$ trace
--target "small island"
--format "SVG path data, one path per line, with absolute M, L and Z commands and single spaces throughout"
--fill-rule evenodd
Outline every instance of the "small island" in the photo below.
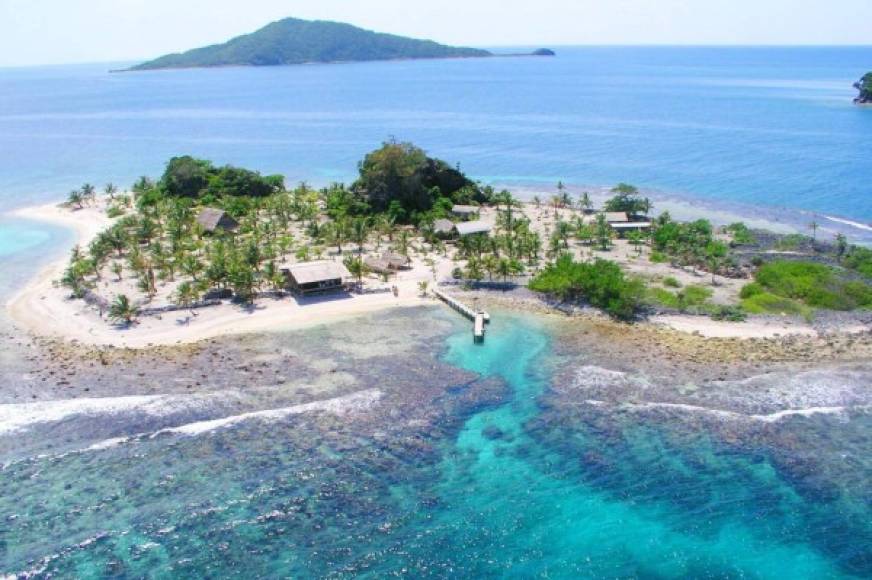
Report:
M 853 85 L 861 93 L 854 99 L 854 103 L 860 105 L 868 105 L 872 104 L 872 71 L 863 76 L 860 80 Z
M 536 50 L 532 54 L 532 56 L 547 56 L 551 57 L 556 56 L 556 52 L 551 49 L 545 48 L 541 48 Z
M 131 71 L 185 68 L 201 68 L 231 66 L 272 66 L 296 64 L 452 58 L 477 58 L 494 56 L 489 51 L 473 48 L 447 46 L 432 41 L 415 39 L 365 30 L 348 24 L 328 21 L 310 21 L 288 18 L 270 24 L 252 33 L 234 38 L 225 43 L 193 49 L 183 53 L 171 54 L 131 67 Z
M 623 323 L 651 323 L 708 336 L 755 338 L 813 334 L 836 318 L 841 329 L 866 329 L 865 314 L 872 305 L 872 250 L 849 245 L 842 235 L 831 242 L 818 239 L 818 224 L 811 223 L 812 237 L 752 231 L 740 222 L 718 228 L 706 219 L 678 222 L 666 212 L 652 216 L 652 202 L 631 185 L 618 183 L 597 209 L 591 195 L 581 191 L 576 201 L 562 183 L 551 197 L 521 202 L 511 192 L 476 183 L 450 163 L 431 157 L 415 145 L 390 141 L 366 155 L 359 165 L 359 177 L 352 185 L 333 184 L 316 191 L 304 183 L 287 189 L 283 177 L 184 156 L 171 159 L 160 179 L 141 178 L 127 194 L 110 185 L 101 199 L 90 184 L 73 191 L 65 205 L 19 215 L 68 223 L 81 233 L 69 260 L 25 289 L 10 305 L 12 318 L 39 335 L 58 335 L 88 343 L 136 346 L 198 341 L 218 334 L 304 326 L 340 317 L 423 303 L 432 295 L 443 299 L 460 289 L 522 289 L 510 309 L 548 305 L 596 312 Z M 310 300 L 310 296 L 327 293 L 345 296 L 339 300 Z

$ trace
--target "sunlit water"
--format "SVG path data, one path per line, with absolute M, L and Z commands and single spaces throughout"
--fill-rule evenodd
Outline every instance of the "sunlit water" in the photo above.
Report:
M 372 430 L 355 421 L 303 416 L 268 422 L 252 420 L 192 437 L 167 433 L 90 451 L 12 462 L 1 473 L 0 571 L 87 577 L 110 575 L 262 576 L 557 577 L 689 577 L 816 578 L 867 577 L 871 572 L 868 496 L 815 494 L 799 488 L 769 461 L 766 451 L 750 445 L 744 452 L 725 445 L 704 430 L 680 422 L 642 420 L 611 410 L 594 421 L 559 422 L 541 406 L 555 367 L 574 363 L 554 357 L 550 332 L 537 318 L 499 313 L 483 346 L 475 346 L 465 323 L 448 338 L 442 360 L 507 385 L 506 395 L 495 404 L 460 403 L 440 419 L 441 428 L 423 426 L 399 412 L 385 412 Z M 840 446 L 850 449 L 869 424 L 827 427 Z M 462 397 L 467 387 L 460 384 L 426 405 Z M 868 467 L 855 466 L 853 474 L 868 477 Z M 385 381 L 402 381 L 400 374 L 383 376 Z M 868 452 L 868 435 L 859 442 Z

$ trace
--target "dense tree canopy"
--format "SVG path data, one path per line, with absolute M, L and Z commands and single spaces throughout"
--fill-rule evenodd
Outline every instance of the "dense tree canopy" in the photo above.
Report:
M 170 68 L 210 67 L 234 65 L 262 66 L 295 64 L 317 62 L 333 62 L 464 57 L 489 57 L 491 53 L 480 49 L 446 46 L 435 42 L 377 33 L 342 23 L 319 21 L 310 21 L 288 18 L 270 24 L 252 33 L 234 38 L 225 43 L 194 49 L 181 54 L 172 54 L 135 66 L 132 70 L 144 70 Z
M 234 196 L 265 197 L 283 189 L 283 177 L 279 175 L 262 176 L 257 172 L 232 166 L 214 167 L 210 161 L 198 159 L 190 156 L 173 157 L 169 162 L 159 184 L 163 192 L 169 196 L 195 198 L 211 195 L 215 197 L 226 196 Z
M 640 306 L 645 286 L 638 279 L 628 279 L 617 263 L 599 258 L 593 262 L 575 262 L 569 253 L 560 256 L 555 262 L 544 269 L 530 282 L 529 287 L 535 291 L 554 295 L 563 300 L 583 299 L 593 306 L 603 309 L 615 318 L 626 319 L 632 318 Z
M 404 221 L 413 219 L 416 214 L 429 211 L 443 198 L 453 201 L 462 201 L 484 201 L 484 193 L 458 169 L 453 168 L 443 161 L 428 157 L 424 151 L 410 143 L 387 142 L 380 148 L 368 154 L 359 165 L 360 176 L 352 188 L 364 196 L 373 210 L 379 212 L 389 210 L 393 207 L 402 213 L 397 217 Z
M 648 214 L 651 209 L 651 204 L 649 200 L 640 196 L 637 187 L 624 183 L 620 183 L 611 190 L 614 195 L 605 204 L 605 211 L 614 212 L 625 212 L 631 214 Z

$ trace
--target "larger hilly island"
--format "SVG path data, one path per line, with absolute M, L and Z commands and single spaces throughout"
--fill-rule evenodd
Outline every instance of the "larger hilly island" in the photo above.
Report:
M 394 60 L 405 59 L 465 58 L 495 56 L 487 50 L 448 46 L 428 40 L 422 40 L 364 30 L 349 24 L 325 21 L 310 21 L 288 18 L 270 24 L 252 33 L 234 38 L 225 43 L 193 49 L 183 53 L 171 54 L 134 66 L 129 70 L 144 70 L 233 66 L 267 66 L 316 63 Z

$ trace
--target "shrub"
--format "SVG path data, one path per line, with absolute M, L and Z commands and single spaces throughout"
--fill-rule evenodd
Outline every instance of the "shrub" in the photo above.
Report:
M 728 306 L 721 305 L 714 307 L 711 313 L 711 318 L 717 321 L 744 322 L 747 318 L 746 313 L 739 307 L 730 305 Z
M 845 281 L 831 268 L 821 264 L 806 262 L 778 261 L 766 265 L 759 270 L 755 277 L 758 284 L 772 294 L 804 302 L 807 306 L 836 310 L 849 310 L 872 305 L 872 286 L 860 281 Z
M 686 287 L 679 295 L 683 295 L 683 300 L 686 305 L 691 306 L 698 306 L 702 305 L 712 296 L 713 292 L 710 288 L 696 285 L 692 285 Z
M 669 261 L 668 256 L 662 252 L 655 250 L 650 252 L 649 260 L 653 263 L 665 263 Z
M 809 318 L 811 314 L 811 310 L 795 300 L 779 296 L 766 292 L 761 292 L 750 297 L 742 301 L 742 308 L 747 312 L 755 314 L 783 314 L 803 316 Z
M 741 289 L 740 294 L 740 298 L 745 299 L 750 298 L 765 291 L 759 283 L 753 282 L 746 285 Z
M 872 249 L 855 246 L 853 246 L 845 257 L 843 262 L 846 267 L 854 270 L 868 277 L 872 278 Z
M 790 251 L 798 249 L 811 239 L 801 234 L 787 234 L 775 244 L 775 248 L 784 251 Z
M 646 294 L 646 298 L 649 303 L 664 306 L 669 308 L 678 309 L 680 308 L 679 300 L 676 294 L 665 289 L 655 287 L 648 290 Z
M 725 227 L 725 230 L 732 235 L 732 243 L 735 245 L 746 245 L 755 243 L 756 239 L 745 224 L 741 222 L 736 222 Z
M 671 276 L 667 276 L 663 281 L 663 285 L 668 287 L 675 288 L 680 288 L 682 285 L 677 279 Z
M 553 264 L 548 266 L 530 282 L 529 287 L 534 291 L 552 294 L 564 300 L 583 298 L 591 305 L 602 309 L 615 318 L 628 319 L 634 316 L 640 305 L 644 289 L 642 282 L 637 279 L 627 279 L 617 263 L 599 258 L 594 263 L 575 262 L 570 254 L 564 254 Z

